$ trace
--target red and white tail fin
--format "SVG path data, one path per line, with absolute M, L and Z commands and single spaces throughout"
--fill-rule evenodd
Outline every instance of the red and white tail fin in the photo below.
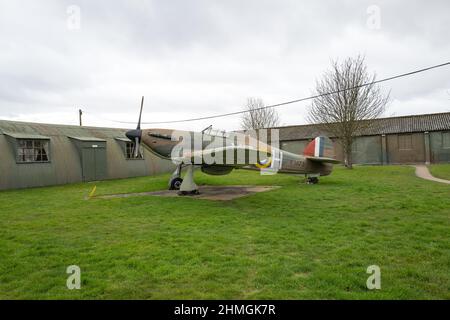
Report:
M 308 144 L 304 150 L 304 156 L 319 157 L 334 158 L 334 151 L 333 142 L 327 137 L 323 136 L 319 136 L 314 139 Z

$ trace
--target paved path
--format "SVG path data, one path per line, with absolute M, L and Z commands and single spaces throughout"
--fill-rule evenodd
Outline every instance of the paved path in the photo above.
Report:
M 417 165 L 415 166 L 416 170 L 415 173 L 417 177 L 424 179 L 442 183 L 449 184 L 450 184 L 450 180 L 448 180 L 437 178 L 431 175 L 426 165 Z

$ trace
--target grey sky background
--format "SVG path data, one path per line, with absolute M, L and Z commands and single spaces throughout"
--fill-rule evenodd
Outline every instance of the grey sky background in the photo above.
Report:
M 67 124 L 78 124 L 78 107 L 84 109 L 84 125 L 106 126 L 132 128 L 136 125 L 109 121 L 137 121 L 140 98 L 144 94 L 146 101 L 142 121 L 162 121 L 204 116 L 243 109 L 247 96 L 260 97 L 268 104 L 309 96 L 314 90 L 315 81 L 329 68 L 331 60 L 364 53 L 369 70 L 381 78 L 444 62 L 450 61 L 450 44 L 448 40 L 450 4 L 448 0 L 436 1 L 247 1 L 85 1 L 42 1 L 0 0 L 0 119 Z M 385 116 L 450 111 L 450 66 L 382 84 L 385 91 L 391 90 L 392 100 Z M 156 125 L 160 127 L 200 130 L 211 124 L 218 128 L 230 130 L 239 129 L 239 116 L 172 125 Z M 309 101 L 278 108 L 283 126 L 305 123 Z M 72 4 L 80 9 L 80 25 L 74 28 L 74 12 L 69 9 Z M 370 23 L 377 19 L 372 6 L 379 9 L 379 28 Z

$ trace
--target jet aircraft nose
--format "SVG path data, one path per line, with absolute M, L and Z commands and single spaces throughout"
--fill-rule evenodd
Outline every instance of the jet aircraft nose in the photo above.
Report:
M 140 141 L 142 133 L 142 130 L 138 129 L 133 129 L 135 130 L 130 130 L 126 132 L 126 135 L 130 140 L 134 142 L 136 139 L 137 137 Z

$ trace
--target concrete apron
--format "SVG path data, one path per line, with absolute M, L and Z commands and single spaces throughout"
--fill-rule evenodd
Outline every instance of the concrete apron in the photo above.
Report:
M 232 186 L 199 186 L 200 193 L 187 198 L 212 200 L 223 201 L 227 201 L 239 198 L 261 192 L 265 192 L 278 189 L 281 187 L 279 186 L 263 186 L 241 185 L 236 185 Z M 172 197 L 179 197 L 177 190 L 159 190 L 161 191 L 146 192 L 122 194 L 115 194 L 87 197 L 86 200 L 93 199 L 103 199 L 124 198 L 140 196 L 149 196 Z

